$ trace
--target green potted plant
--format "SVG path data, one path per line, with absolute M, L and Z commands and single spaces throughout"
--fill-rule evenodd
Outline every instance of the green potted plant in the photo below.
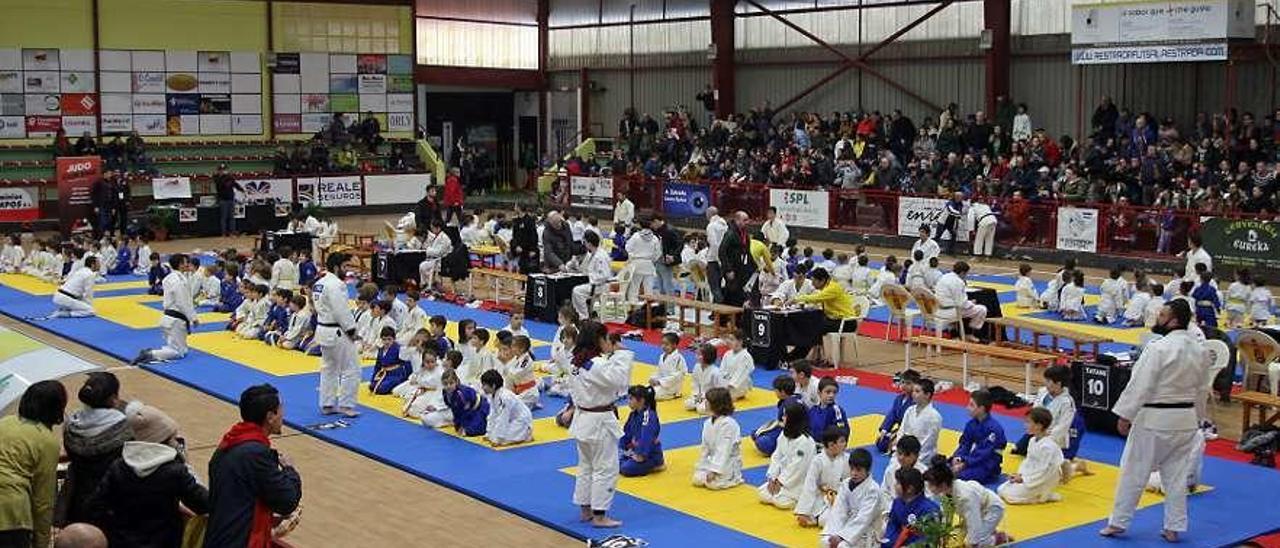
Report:
M 170 208 L 151 207 L 148 212 L 148 227 L 153 234 L 155 240 L 160 241 L 166 241 L 172 231 L 176 230 L 178 222 L 178 209 Z
M 917 520 L 911 527 L 922 538 L 916 545 L 926 548 L 943 548 L 964 547 L 964 541 L 956 524 L 956 510 L 953 496 L 943 496 L 939 501 L 942 511 L 938 514 L 932 514 Z

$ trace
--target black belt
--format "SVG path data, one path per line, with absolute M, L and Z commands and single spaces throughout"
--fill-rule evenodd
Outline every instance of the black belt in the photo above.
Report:
M 162 312 L 166 316 L 178 319 L 183 321 L 186 325 L 189 332 L 190 330 L 191 323 L 189 318 L 183 313 L 179 311 L 166 309 Z
M 330 323 L 318 322 L 317 325 L 321 327 L 332 327 L 341 328 L 340 324 L 336 323 Z
M 605 413 L 607 412 L 616 414 L 616 406 L 611 404 L 609 405 L 594 407 L 584 407 L 578 406 L 577 409 L 582 412 L 601 413 Z
M 1148 403 L 1143 405 L 1144 408 L 1163 409 L 1182 409 L 1193 408 L 1195 404 L 1191 402 L 1177 402 L 1175 403 Z
M 78 296 L 71 293 L 62 289 L 58 289 L 58 293 L 59 293 L 77 300 L 83 300 L 81 296 Z

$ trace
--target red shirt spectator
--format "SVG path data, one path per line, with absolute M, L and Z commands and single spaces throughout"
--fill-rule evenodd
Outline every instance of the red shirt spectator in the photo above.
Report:
M 460 207 L 463 205 L 464 195 L 459 175 L 456 172 L 456 170 L 451 170 L 445 181 L 443 197 L 445 207 Z

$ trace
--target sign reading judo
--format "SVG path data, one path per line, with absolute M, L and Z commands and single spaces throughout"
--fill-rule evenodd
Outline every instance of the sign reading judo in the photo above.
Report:
M 612 209 L 614 200 L 613 193 L 613 179 L 604 177 L 570 177 L 570 198 L 572 206 L 577 207 L 596 209 Z
M 929 224 L 936 231 L 936 227 L 943 222 L 945 206 L 948 200 L 937 198 L 901 197 L 898 201 L 898 235 L 905 236 L 918 236 L 918 230 L 922 224 Z M 969 215 L 964 215 L 959 219 L 958 234 L 958 241 L 968 241 L 972 225 Z
M 1255 270 L 1266 270 L 1273 274 L 1280 272 L 1280 223 L 1248 219 L 1211 218 L 1200 224 L 1205 250 L 1214 258 L 1215 270 L 1226 272 L 1238 268 L 1249 268 Z
M 703 215 L 710 204 L 708 185 L 672 182 L 664 184 L 662 210 L 666 216 L 673 218 L 695 217 Z
M 363 202 L 363 194 L 361 178 L 357 176 L 344 176 L 340 177 L 325 177 L 320 179 L 316 186 L 316 199 L 322 207 L 354 207 L 361 206 Z
M 1089 208 L 1059 207 L 1057 218 L 1057 237 L 1056 248 L 1062 250 L 1095 253 L 1097 249 L 1098 223 L 1098 210 Z
M 770 205 L 776 208 L 780 219 L 787 225 L 820 228 L 825 229 L 829 227 L 829 200 L 827 191 L 813 191 L 782 189 L 770 189 Z

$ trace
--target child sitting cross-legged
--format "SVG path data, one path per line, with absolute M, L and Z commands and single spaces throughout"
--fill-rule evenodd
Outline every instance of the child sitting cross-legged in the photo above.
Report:
M 384 326 L 380 334 L 382 344 L 377 353 L 375 364 L 375 370 L 369 386 L 371 393 L 379 395 L 390 394 L 394 388 L 407 380 L 410 374 L 410 365 L 400 356 L 400 346 L 396 341 L 396 330 L 389 326 Z

